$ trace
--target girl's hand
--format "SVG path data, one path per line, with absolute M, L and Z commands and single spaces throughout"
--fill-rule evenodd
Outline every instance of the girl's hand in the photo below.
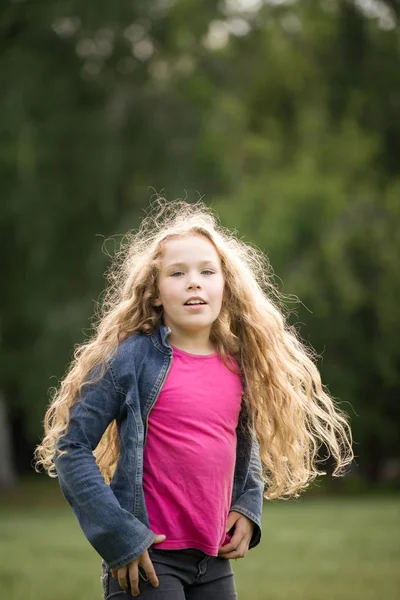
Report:
M 229 543 L 220 547 L 218 554 L 221 558 L 232 559 L 242 558 L 247 554 L 252 536 L 255 526 L 254 522 L 242 514 L 235 511 L 231 511 L 228 516 L 226 531 L 228 532 L 233 526 L 235 527 L 233 535 Z
M 155 587 L 159 587 L 159 582 L 152 562 L 147 550 L 136 559 L 117 569 L 111 570 L 112 577 L 118 578 L 118 582 L 121 588 L 126 591 L 130 587 L 131 596 L 137 596 L 140 594 L 139 585 L 139 568 L 142 568 L 151 584 Z M 162 543 L 166 538 L 166 536 L 162 534 L 156 536 L 155 540 L 152 545 Z

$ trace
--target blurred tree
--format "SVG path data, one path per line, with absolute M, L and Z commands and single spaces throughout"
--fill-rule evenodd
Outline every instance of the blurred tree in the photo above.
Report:
M 399 62 L 398 32 L 377 30 L 352 4 L 345 2 L 329 18 L 315 8 L 295 20 L 292 12 L 290 35 L 281 36 L 269 27 L 256 32 L 246 40 L 248 55 L 253 54 L 256 43 L 260 62 L 268 65 L 268 74 L 254 67 L 245 83 L 248 129 L 243 128 L 243 117 L 229 127 L 241 132 L 242 143 L 236 144 L 234 164 L 239 166 L 230 195 L 216 204 L 225 222 L 237 227 L 267 252 L 287 291 L 296 293 L 303 303 L 297 310 L 301 331 L 325 359 L 321 364 L 324 379 L 335 396 L 352 404 L 356 414 L 350 409 L 361 471 L 374 481 L 379 477 L 384 456 L 399 455 L 398 423 L 400 412 L 394 399 L 400 388 L 400 347 L 398 343 L 400 328 L 396 299 L 400 288 L 395 264 L 400 251 L 400 177 L 395 158 L 400 147 L 400 114 L 399 109 L 400 70 L 392 71 L 391 66 Z M 289 15 L 285 9 L 275 13 L 282 24 Z M 397 60 L 375 60 L 384 53 Z M 355 38 L 358 50 L 352 51 Z
M 49 3 L 8 2 L 0 20 L 0 179 L 2 186 L 0 221 L 2 292 L 0 296 L 1 384 L 10 416 L 32 443 L 38 439 L 49 385 L 62 375 L 74 344 L 82 340 L 101 287 L 107 259 L 101 248 L 105 238 L 136 226 L 153 188 L 174 197 L 196 189 L 221 210 L 222 220 L 267 251 L 288 292 L 297 294 L 312 313 L 299 307 L 302 332 L 324 357 L 323 375 L 333 394 L 352 403 L 358 413 L 354 425 L 362 469 L 376 479 L 382 457 L 400 453 L 393 424 L 397 409 L 399 360 L 396 257 L 398 253 L 400 112 L 399 42 L 396 4 L 321 0 L 258 3 L 227 0 L 221 3 L 158 0 L 151 3 Z M 105 245 L 112 252 L 118 238 Z

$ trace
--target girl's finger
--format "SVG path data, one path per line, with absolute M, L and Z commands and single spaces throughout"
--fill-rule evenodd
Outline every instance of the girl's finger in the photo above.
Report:
M 148 556 L 144 555 L 141 562 L 141 566 L 144 570 L 150 582 L 154 587 L 158 587 L 159 585 L 159 581 L 153 564 L 148 554 L 149 553 L 144 553 Z
M 224 554 L 224 555 L 228 553 L 236 550 L 243 541 L 244 537 L 242 533 L 235 531 L 235 532 L 229 543 L 223 546 L 219 549 L 219 554 Z
M 235 551 L 228 554 L 222 555 L 221 554 L 221 558 L 228 560 L 241 558 L 237 552 L 238 551 Z
M 248 551 L 248 549 L 247 545 L 242 545 L 234 551 L 220 556 L 222 557 L 220 558 L 229 559 L 237 559 L 244 558 Z
M 136 596 L 140 594 L 139 586 L 138 563 L 138 561 L 133 561 L 135 562 L 132 562 L 129 568 L 130 591 L 132 596 Z
M 230 553 L 231 552 L 236 550 L 235 545 L 234 546 L 231 542 L 226 545 L 219 548 L 218 553 L 218 555 L 225 555 Z
M 226 530 L 227 532 L 230 531 L 237 521 L 239 520 L 240 516 L 238 513 L 234 512 L 230 512 L 227 519 Z
M 128 588 L 128 570 L 126 567 L 122 567 L 118 569 L 118 581 L 119 585 L 123 590 L 127 590 Z

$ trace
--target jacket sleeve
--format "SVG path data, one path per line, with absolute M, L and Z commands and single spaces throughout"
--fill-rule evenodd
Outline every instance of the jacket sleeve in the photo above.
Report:
M 122 508 L 109 485 L 106 484 L 94 457 L 93 453 L 108 425 L 119 415 L 122 391 L 116 387 L 111 368 L 109 365 L 104 375 L 97 383 L 85 384 L 80 395 L 70 410 L 70 421 L 66 434 L 58 439 L 57 448 L 68 453 L 57 455 L 54 461 L 62 493 L 72 508 L 86 537 L 93 547 L 111 568 L 117 568 L 140 556 L 154 542 L 155 534 L 128 511 Z
M 250 550 L 260 543 L 262 531 L 261 519 L 263 506 L 264 483 L 261 475 L 262 469 L 259 450 L 259 442 L 254 438 L 251 443 L 249 464 L 243 490 L 229 510 L 236 511 L 244 515 L 250 519 L 256 524 L 253 533 L 249 546 Z

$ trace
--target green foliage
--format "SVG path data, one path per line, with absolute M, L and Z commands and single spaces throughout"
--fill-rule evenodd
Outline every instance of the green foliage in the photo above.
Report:
M 95 301 L 102 289 L 107 257 L 100 250 L 105 239 L 136 227 L 154 189 L 170 197 L 205 194 L 205 200 L 220 211 L 222 222 L 267 251 L 285 293 L 298 295 L 302 303 L 291 319 L 323 358 L 320 364 L 324 379 L 334 396 L 352 405 L 351 413 L 361 469 L 376 478 L 382 459 L 400 454 L 397 436 L 400 349 L 397 301 L 400 292 L 397 265 L 400 248 L 400 181 L 399 40 L 395 6 L 388 1 L 379 16 L 361 12 L 360 3 L 311 0 L 294 3 L 266 3 L 258 10 L 241 10 L 232 3 L 174 1 L 170 2 L 32 4 L 25 2 L 9 3 L 1 22 L 0 178 L 2 189 L 0 219 L 2 290 L 0 296 L 1 382 L 12 417 L 22 411 L 32 439 L 40 434 L 48 387 L 56 384 L 71 356 L 73 345 L 81 341 L 89 328 Z

